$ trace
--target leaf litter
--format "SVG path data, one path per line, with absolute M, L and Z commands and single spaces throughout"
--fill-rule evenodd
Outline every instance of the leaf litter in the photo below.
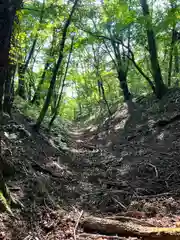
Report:
M 124 106 L 123 111 L 119 110 L 120 114 L 116 114 L 109 119 L 97 126 L 92 126 L 93 131 L 89 128 L 79 129 L 73 125 L 67 134 L 67 148 L 63 150 L 62 145 L 57 143 L 55 135 L 47 135 L 46 131 L 42 129 L 42 134 L 37 133 L 32 130 L 31 124 L 20 112 L 14 111 L 14 118 L 5 127 L 6 135 L 3 140 L 3 150 L 8 149 L 13 154 L 6 157 L 13 166 L 13 173 L 7 174 L 6 181 L 14 196 L 25 205 L 23 209 L 13 209 L 16 218 L 12 219 L 6 212 L 1 213 L 0 230 L 0 239 L 75 239 L 129 239 L 118 236 L 108 236 L 84 233 L 80 223 L 76 226 L 78 217 L 83 209 L 85 215 L 93 215 L 102 217 L 115 216 L 120 216 L 136 218 L 158 227 L 178 227 L 180 220 L 180 182 L 179 178 L 180 166 L 179 162 L 180 150 L 180 120 L 170 122 L 173 117 L 178 115 L 180 103 L 179 90 L 170 92 L 153 109 L 156 99 L 145 100 L 137 103 L 143 111 L 138 111 L 133 115 L 129 114 Z M 169 121 L 163 126 L 156 124 L 163 120 Z M 171 101 L 171 108 L 167 107 Z

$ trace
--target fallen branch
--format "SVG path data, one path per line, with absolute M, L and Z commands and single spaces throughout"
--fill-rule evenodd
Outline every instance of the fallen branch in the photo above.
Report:
M 150 166 L 153 168 L 154 168 L 155 172 L 155 175 L 157 179 L 159 175 L 157 170 L 156 166 L 150 163 L 146 164 Z
M 83 145 L 79 148 L 85 148 L 89 150 L 93 150 L 92 151 L 98 148 L 96 146 L 88 145 L 84 145 L 86 144 Z
M 132 217 L 128 217 L 122 216 L 118 215 L 120 216 L 111 216 L 106 218 L 106 219 L 117 220 L 121 222 L 129 222 L 127 221 L 132 222 L 138 224 L 142 225 L 140 226 L 145 226 L 154 227 L 154 225 L 149 223 L 144 220 L 137 219 Z
M 103 190 L 102 188 L 101 190 L 97 190 L 96 192 L 86 193 L 88 194 L 83 194 L 82 197 L 84 197 L 94 195 L 100 194 L 105 193 L 104 194 L 105 195 L 106 195 L 114 193 L 116 194 L 119 193 L 128 195 L 132 195 L 133 194 L 128 191 L 122 190 L 118 190 L 115 189 L 113 190 L 114 189 L 110 190 L 106 189 L 108 190 L 104 193 L 104 188 Z
M 96 240 L 97 239 L 103 239 L 118 240 L 127 240 L 123 237 L 115 236 L 111 236 L 98 234 L 94 234 L 82 233 L 83 234 L 79 234 L 78 237 L 80 240 L 81 240 L 82 237 L 83 240 L 87 238 L 92 238 Z
M 116 199 L 117 198 L 112 197 L 113 200 L 117 203 L 125 210 L 127 210 L 127 207 L 121 203 L 121 202 Z
M 151 195 L 138 196 L 137 194 L 137 196 L 133 196 L 132 199 L 140 199 L 138 200 L 145 199 L 154 198 L 168 196 L 172 196 L 177 195 L 177 193 L 171 192 L 166 192 L 164 193 L 163 193 Z
M 60 176 L 58 176 L 55 174 L 50 170 L 46 168 L 42 165 L 42 166 L 38 163 L 34 161 L 33 161 L 31 166 L 32 166 L 33 169 L 40 172 L 45 173 L 43 174 L 48 174 L 55 178 L 60 178 Z
M 154 125 L 154 127 L 164 127 L 169 124 L 174 122 L 180 120 L 180 114 L 177 115 L 172 118 L 167 120 L 167 119 L 157 121 Z
M 74 231 L 74 240 L 78 239 L 76 237 L 76 232 L 81 218 L 83 214 L 83 210 L 81 211 L 75 226 Z
M 107 235 L 111 234 L 115 235 L 115 234 L 119 235 L 123 237 L 137 237 L 142 238 L 146 240 L 153 240 L 157 239 L 162 240 L 173 240 L 180 239 L 180 228 L 161 228 L 155 227 L 143 226 L 132 221 L 128 221 L 126 222 L 114 220 L 95 217 L 87 217 L 82 223 L 82 225 L 85 231 L 90 232 L 97 232 L 101 234 L 107 234 Z

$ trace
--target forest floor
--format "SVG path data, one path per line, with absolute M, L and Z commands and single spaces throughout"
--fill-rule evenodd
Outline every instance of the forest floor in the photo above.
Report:
M 23 204 L 22 209 L 12 209 L 14 217 L 4 212 L 0 214 L 0 239 L 29 240 L 72 239 L 77 240 L 90 239 L 102 240 L 119 239 L 146 239 L 136 234 L 124 234 L 117 236 L 115 232 L 100 228 L 89 231 L 80 222 L 88 216 L 94 216 L 104 220 L 110 218 L 115 219 L 123 217 L 129 221 L 138 219 L 140 224 L 144 223 L 148 226 L 163 227 L 179 227 L 180 217 L 180 90 L 177 89 L 169 92 L 160 102 L 150 97 L 136 103 L 137 109 L 132 113 L 128 113 L 127 107 L 123 106 L 119 108 L 113 116 L 103 122 L 85 127 L 72 126 L 67 136 L 65 132 L 49 134 L 45 129 L 38 133 L 33 130 L 31 120 L 23 116 L 21 112 L 16 109 L 13 113 L 13 119 L 9 119 L 4 126 L 4 136 L 2 142 L 2 154 L 12 171 L 6 174 L 6 182 L 13 196 Z M 58 141 L 61 133 L 63 144 Z

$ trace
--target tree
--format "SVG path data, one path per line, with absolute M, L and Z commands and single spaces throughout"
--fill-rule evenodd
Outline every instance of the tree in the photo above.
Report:
M 108 102 L 106 98 L 103 82 L 103 80 L 100 73 L 100 61 L 99 50 L 97 47 L 96 50 L 92 44 L 92 48 L 94 57 L 94 64 L 95 72 L 97 80 L 97 86 L 98 86 L 100 101 L 102 96 L 102 98 L 107 107 L 109 115 L 111 116 L 112 115 Z
M 159 98 L 163 96 L 167 89 L 167 85 L 172 86 L 178 83 L 179 71 L 179 47 L 178 2 L 175 0 L 163 0 L 168 3 L 161 8 L 157 8 L 158 1 L 155 0 L 151 6 L 148 1 L 114 0 L 106 1 L 84 0 L 77 12 L 74 10 L 72 23 L 64 33 L 66 19 L 68 19 L 71 6 L 76 1 L 63 2 L 52 0 L 46 0 L 46 3 L 36 0 L 32 2 L 26 2 L 23 10 L 19 15 L 19 27 L 14 39 L 11 69 L 8 74 L 12 76 L 7 78 L 12 80 L 4 84 L 7 95 L 11 95 L 12 88 L 13 76 L 17 65 L 21 66 L 25 64 L 27 59 L 31 55 L 28 66 L 23 75 L 27 99 L 41 109 L 37 122 L 37 130 L 46 116 L 49 123 L 59 115 L 66 118 L 70 119 L 100 114 L 100 112 L 104 115 L 114 111 L 115 105 L 119 102 L 133 103 L 133 97 L 152 92 Z M 71 57 L 71 62 L 68 67 L 68 74 L 63 73 L 67 69 L 66 57 L 69 53 L 71 42 L 70 32 L 75 32 L 76 36 Z M 46 11 L 42 11 L 44 3 Z M 42 13 L 43 12 L 43 19 L 40 25 Z M 65 32 L 65 41 L 62 37 Z M 61 44 L 57 41 L 61 38 Z M 65 46 L 62 48 L 62 41 Z M 61 108 L 57 107 L 60 103 Z
M 163 81 L 163 80 L 159 63 L 158 58 L 156 43 L 154 32 L 153 30 L 151 18 L 149 12 L 149 8 L 147 2 L 147 0 L 140 0 L 141 5 L 144 17 L 145 17 L 146 25 L 146 31 L 148 43 L 148 48 L 150 56 L 151 65 L 153 77 L 155 84 L 156 90 L 156 94 L 157 98 L 162 98 L 162 96 L 166 93 L 167 89 Z
M 33 97 L 31 101 L 32 105 L 33 104 L 35 103 L 39 105 L 40 96 L 41 88 L 45 80 L 46 74 L 50 65 L 52 61 L 51 61 L 55 52 L 56 35 L 56 29 L 54 29 L 53 32 L 53 36 L 50 48 L 50 50 L 48 49 L 47 59 L 45 63 L 43 72 L 41 76 L 41 78 L 38 84 Z
M 40 30 L 43 19 L 43 17 L 45 9 L 45 0 L 43 0 L 42 8 L 41 10 L 39 22 L 38 27 L 36 30 L 36 33 L 30 49 L 29 53 L 28 53 L 24 63 L 19 63 L 18 69 L 19 77 L 19 81 L 18 85 L 17 94 L 24 99 L 26 99 L 25 81 L 25 74 L 29 65 L 30 61 L 32 58 L 34 53 L 38 38 L 39 30 Z
M 4 90 L 4 85 L 7 80 L 8 76 L 9 57 L 10 47 L 10 43 L 13 29 L 13 25 L 16 13 L 16 10 L 19 9 L 22 2 L 20 0 L 11 2 L 13 1 L 2 0 L 0 4 L 1 21 L 0 38 L 0 53 L 1 51 L 0 58 L 0 110 L 2 113 L 3 109 L 3 98 L 5 93 Z M 8 106 L 4 106 L 5 108 Z
M 11 204 L 15 204 L 15 202 L 10 193 L 6 185 L 3 174 L 3 161 L 5 161 L 2 156 L 1 145 L 2 144 L 3 126 L 7 121 L 7 115 L 3 115 L 3 110 L 9 109 L 11 107 L 6 105 L 8 104 L 6 101 L 4 105 L 4 99 L 6 99 L 5 93 L 6 95 L 8 91 L 6 91 L 9 87 L 9 78 L 8 80 L 10 69 L 9 70 L 10 54 L 10 46 L 13 29 L 14 19 L 15 21 L 16 12 L 20 7 L 22 2 L 20 1 L 16 1 L 4 0 L 0 2 L 0 12 L 1 16 L 0 21 L 1 28 L 0 29 L 0 53 L 1 51 L 0 58 L 0 113 L 0 166 L 0 190 L 3 196 L 6 200 L 8 202 Z M 11 210 L 6 206 L 7 209 L 11 214 Z
M 62 39 L 60 43 L 59 56 L 57 62 L 54 67 L 53 72 L 53 73 L 50 84 L 46 99 L 45 100 L 44 104 L 39 116 L 35 125 L 35 129 L 38 130 L 41 124 L 48 109 L 53 92 L 56 80 L 57 75 L 63 59 L 63 53 L 66 39 L 68 28 L 71 22 L 74 11 L 75 11 L 79 0 L 75 0 L 75 1 L 69 16 L 64 25 L 62 32 Z
M 72 37 L 71 44 L 69 54 L 66 67 L 64 75 L 62 79 L 62 83 L 59 89 L 59 93 L 56 101 L 55 108 L 53 115 L 49 123 L 49 128 L 50 130 L 52 126 L 54 121 L 56 118 L 58 114 L 62 98 L 63 92 L 65 85 L 66 78 L 69 67 L 70 62 L 71 58 L 71 53 L 72 55 L 74 40 L 75 36 L 74 33 Z

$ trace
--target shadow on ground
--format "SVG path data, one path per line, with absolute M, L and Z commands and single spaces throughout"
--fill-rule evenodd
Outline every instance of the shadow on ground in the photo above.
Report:
M 29 121 L 19 112 L 14 113 L 14 120 L 9 122 L 4 128 L 7 136 L 4 140 L 4 150 L 9 149 L 11 153 L 5 158 L 14 164 L 14 172 L 7 179 L 7 183 L 15 197 L 19 199 L 25 206 L 23 210 L 14 210 L 16 217 L 13 221 L 6 214 L 2 214 L 2 229 L 9 229 L 9 239 L 23 239 L 32 232 L 37 233 L 41 236 L 47 235 L 44 225 L 44 219 L 54 217 L 53 212 L 58 209 L 63 209 L 70 212 L 74 209 L 81 209 L 92 214 L 108 214 L 126 212 L 131 209 L 141 211 L 152 217 L 161 212 L 162 216 L 169 214 L 180 214 L 180 208 L 179 193 L 180 185 L 179 175 L 180 171 L 179 157 L 180 153 L 180 121 L 176 121 L 163 126 L 157 126 L 158 121 L 164 119 L 170 119 L 179 113 L 180 99 L 179 91 L 175 91 L 171 97 L 171 92 L 159 103 L 155 100 L 139 104 L 138 109 L 133 115 L 129 115 L 125 106 L 118 110 L 111 118 L 106 120 L 102 124 L 79 129 L 73 126 L 70 133 L 71 139 L 68 143 L 67 149 L 63 150 L 57 143 L 55 136 L 45 135 L 34 132 Z

